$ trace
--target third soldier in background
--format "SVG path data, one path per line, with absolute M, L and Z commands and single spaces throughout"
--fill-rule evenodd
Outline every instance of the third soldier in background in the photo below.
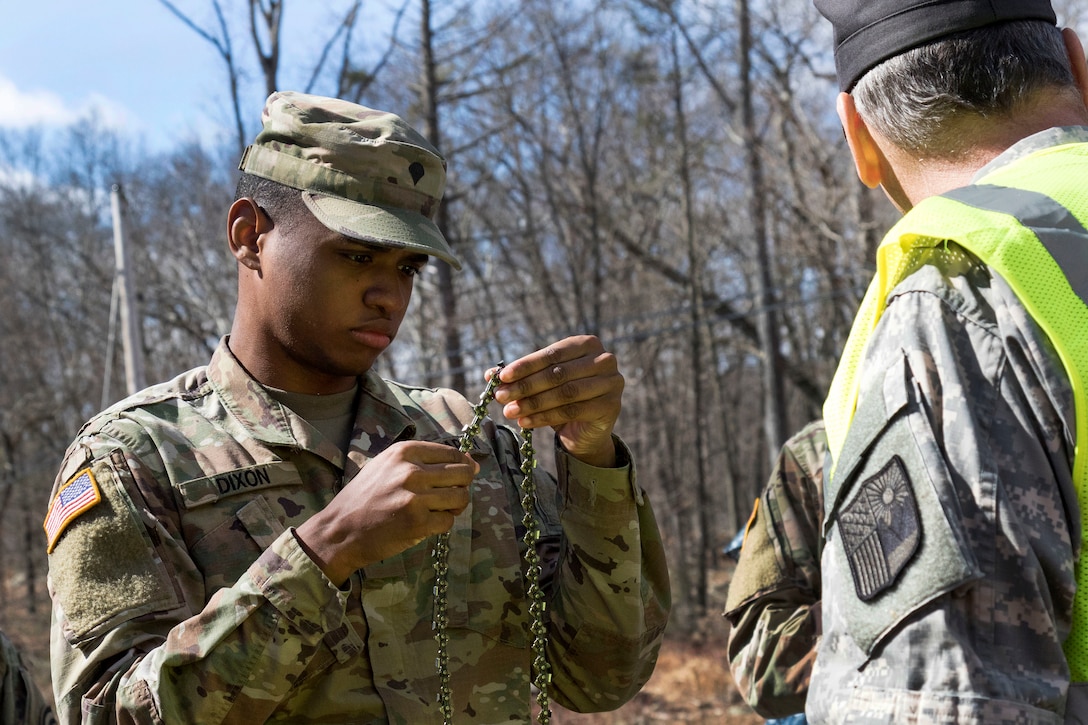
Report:
M 36 685 L 29 669 L 16 645 L 2 632 L 0 632 L 0 725 L 54 725 L 57 721 L 49 705 Z
M 784 443 L 765 489 L 757 500 L 745 532 L 744 541 L 728 593 L 725 613 L 730 623 L 728 650 L 730 668 L 742 696 L 757 713 L 769 718 L 788 718 L 789 723 L 802 722 L 817 646 L 820 638 L 822 477 L 826 447 L 824 422 L 815 420 Z

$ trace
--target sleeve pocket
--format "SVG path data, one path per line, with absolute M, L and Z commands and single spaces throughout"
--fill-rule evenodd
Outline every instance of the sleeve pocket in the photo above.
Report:
M 920 391 L 906 359 L 902 357 L 885 373 L 883 395 L 875 394 L 860 403 L 836 466 L 827 484 L 825 529 L 828 535 L 828 553 L 835 559 L 828 564 L 837 572 L 850 572 L 853 589 L 838 591 L 842 612 L 853 640 L 868 656 L 888 633 L 915 612 L 938 597 L 982 576 L 981 568 L 966 541 L 953 482 L 921 400 Z
M 75 520 L 65 532 L 50 556 L 50 574 L 56 598 L 68 620 L 70 642 L 75 643 L 104 634 L 121 623 L 149 613 L 170 609 L 179 603 L 175 588 L 168 578 L 135 503 L 127 495 L 122 479 L 132 480 L 123 456 L 117 454 L 109 459 L 93 462 L 92 467 L 101 490 L 102 501 Z

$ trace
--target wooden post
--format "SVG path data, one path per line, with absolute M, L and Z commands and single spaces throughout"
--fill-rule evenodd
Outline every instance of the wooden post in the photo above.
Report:
M 131 272 L 130 260 L 125 242 L 121 204 L 121 188 L 119 184 L 114 184 L 111 190 L 111 204 L 113 223 L 115 255 L 115 270 L 120 308 L 120 317 L 125 366 L 127 394 L 132 394 L 146 387 L 140 319 L 135 292 L 135 279 Z

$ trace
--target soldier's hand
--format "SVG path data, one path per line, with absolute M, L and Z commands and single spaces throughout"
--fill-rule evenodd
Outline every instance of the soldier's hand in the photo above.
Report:
M 370 461 L 325 508 L 298 527 L 296 535 L 303 546 L 332 582 L 338 586 L 356 570 L 406 550 L 429 536 L 449 531 L 455 518 L 469 504 L 469 486 L 480 466 L 470 457 L 447 445 L 421 441 L 405 441 L 394 444 Z
M 577 336 L 567 338 L 521 358 L 504 367 L 499 374 L 501 383 L 495 390 L 495 400 L 503 405 L 503 414 L 527 429 L 548 426 L 553 427 L 565 451 L 589 464 L 604 467 L 615 466 L 616 456 L 612 433 L 620 412 L 624 378 L 619 372 L 616 357 L 605 349 L 596 336 Z M 495 371 L 490 369 L 485 376 L 490 377 Z

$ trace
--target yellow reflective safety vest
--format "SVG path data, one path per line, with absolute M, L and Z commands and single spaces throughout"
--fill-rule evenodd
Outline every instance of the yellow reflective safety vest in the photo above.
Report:
M 1070 143 L 1037 151 L 989 173 L 971 185 L 924 200 L 906 214 L 887 234 L 877 251 L 877 271 L 858 312 L 824 406 L 829 450 L 836 462 L 856 407 L 861 364 L 868 339 L 880 318 L 889 292 L 913 270 L 916 251 L 952 241 L 967 249 L 1003 277 L 1054 345 L 1071 383 L 1074 396 L 1076 434 L 1073 476 L 1080 506 L 1081 532 L 1088 531 L 1088 292 L 1088 143 Z M 1064 646 L 1073 682 L 1088 682 L 1088 569 L 1083 554 L 1075 564 L 1077 591 L 1074 602 L 1072 628 Z

